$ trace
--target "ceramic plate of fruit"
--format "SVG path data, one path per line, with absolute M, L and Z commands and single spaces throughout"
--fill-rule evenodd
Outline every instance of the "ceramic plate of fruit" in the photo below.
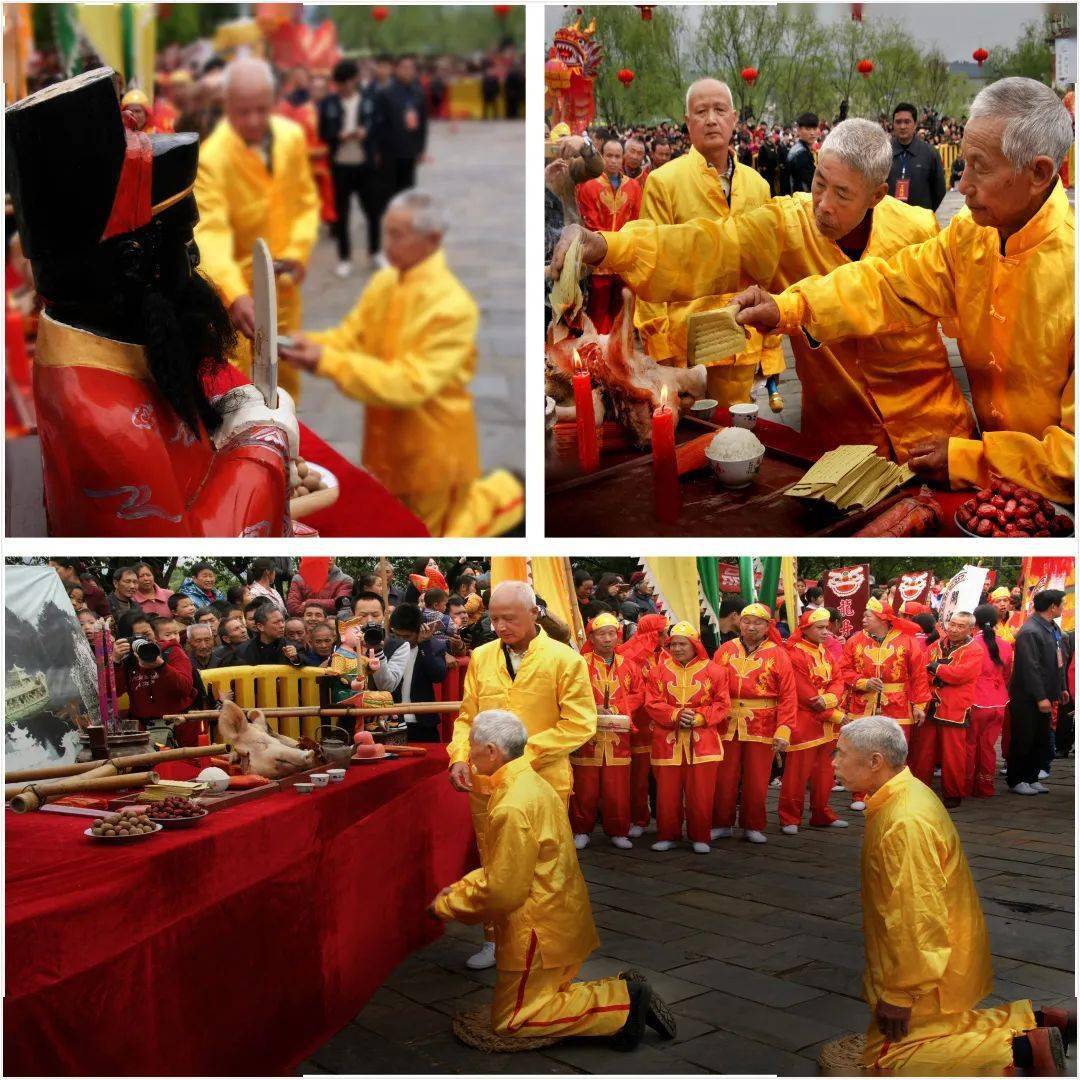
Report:
M 341 491 L 336 477 L 330 470 L 311 462 L 305 462 L 301 460 L 297 464 L 299 483 L 292 489 L 290 497 L 290 516 L 299 519 L 335 504 Z
M 104 817 L 97 818 L 92 826 L 84 831 L 83 835 L 96 840 L 123 842 L 142 839 L 161 831 L 162 826 L 149 820 L 146 814 L 110 814 Z
M 1074 518 L 1068 510 L 1018 484 L 994 478 L 990 484 L 965 501 L 955 513 L 955 522 L 958 528 L 967 535 L 975 537 L 1042 538 L 1072 536 L 1075 528 Z
M 369 764 L 394 758 L 393 754 L 387 752 L 385 745 L 374 742 L 372 734 L 366 731 L 355 732 L 354 739 L 355 752 L 351 760 L 356 764 Z
M 171 797 L 152 806 L 148 815 L 152 821 L 166 828 L 180 828 L 193 826 L 208 814 L 207 810 L 189 799 L 178 797 Z

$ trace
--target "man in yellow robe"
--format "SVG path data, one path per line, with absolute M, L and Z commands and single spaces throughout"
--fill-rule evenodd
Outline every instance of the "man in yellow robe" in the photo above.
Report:
M 503 581 L 492 590 L 489 607 L 490 626 L 498 638 L 473 650 L 465 677 L 461 708 L 448 749 L 450 782 L 457 791 L 467 792 L 481 859 L 486 861 L 489 787 L 485 778 L 476 776 L 469 767 L 469 739 L 473 718 L 485 710 L 502 709 L 511 711 L 523 721 L 529 736 L 526 758 L 539 775 L 549 783 L 567 808 L 572 787 L 571 754 L 597 734 L 597 712 L 586 661 L 575 650 L 550 638 L 538 625 L 539 612 L 532 587 L 521 581 Z M 493 939 L 489 932 L 487 945 L 467 963 L 476 970 L 494 964 Z
M 412 188 L 394 197 L 382 222 L 383 253 L 390 265 L 371 277 L 356 306 L 336 328 L 296 337 L 292 347 L 281 351 L 285 360 L 335 382 L 344 394 L 366 405 L 362 464 L 438 536 L 497 536 L 519 525 L 524 515 L 524 490 L 519 480 L 504 468 L 480 478 L 476 423 L 468 386 L 476 370 L 477 304 L 447 266 L 442 241 L 448 223 L 431 195 Z
M 1075 1015 L 1056 1008 L 1035 1011 L 1029 999 L 981 1010 L 974 1007 L 993 991 L 993 973 L 988 935 L 979 900 L 958 833 L 941 800 L 906 768 L 907 742 L 899 724 L 891 718 L 872 716 L 851 721 L 841 728 L 834 763 L 841 782 L 851 791 L 866 791 L 866 823 L 861 860 L 863 919 L 866 960 L 863 988 L 872 1013 L 863 1060 L 865 1068 L 909 1075 L 1003 1075 L 1015 1067 L 1042 1075 L 1059 1075 L 1065 1064 L 1063 1033 L 1075 1041 Z
M 635 223 L 617 235 L 602 234 L 601 242 L 588 239 L 585 255 L 617 270 L 640 296 L 685 296 L 736 288 L 746 279 L 775 290 L 865 257 L 885 257 L 937 234 L 938 225 L 931 211 L 901 203 L 887 195 L 887 178 L 892 159 L 889 136 L 869 120 L 850 119 L 834 127 L 821 148 L 811 192 L 776 198 L 755 209 L 718 222 L 699 220 L 673 229 Z M 819 347 L 800 333 L 790 338 L 803 391 L 802 428 L 822 449 L 872 442 L 887 456 L 905 462 L 914 446 L 943 433 L 966 438 L 973 433 L 971 412 L 954 377 L 936 323 L 928 322 L 916 330 L 833 342 Z
M 302 324 L 300 289 L 319 228 L 319 198 L 311 170 L 305 133 L 299 125 L 274 113 L 274 86 L 271 68 L 259 59 L 234 60 L 225 71 L 225 114 L 201 147 L 195 192 L 200 218 L 194 233 L 201 256 L 201 269 L 217 288 L 236 328 L 244 338 L 234 362 L 250 375 L 250 340 L 254 334 L 254 302 L 252 296 L 252 253 L 257 237 L 267 241 L 277 272 L 278 329 L 283 336 L 297 332 Z M 281 385 L 296 399 L 300 381 L 296 371 L 282 368 Z
M 640 973 L 629 972 L 596 981 L 573 982 L 581 965 L 599 944 L 586 885 L 578 862 L 563 801 L 531 765 L 527 755 L 529 737 L 524 724 L 512 712 L 491 709 L 472 718 L 468 753 L 474 774 L 485 779 L 490 789 L 487 856 L 483 866 L 440 892 L 429 909 L 436 918 L 471 924 L 486 922 L 494 926 L 497 974 L 492 1003 L 492 1030 L 502 1037 L 573 1036 L 610 1036 L 618 1049 L 631 1050 L 641 1042 L 647 1024 L 667 1039 L 674 1039 L 677 1027 L 667 1007 Z
M 765 203 L 770 197 L 769 185 L 754 169 L 739 162 L 729 146 L 737 117 L 729 87 L 716 79 L 702 79 L 692 84 L 687 91 L 685 117 L 692 146 L 690 152 L 675 159 L 646 186 L 639 219 L 662 225 L 679 224 L 701 218 L 719 222 L 733 219 Z M 695 294 L 696 298 L 670 303 L 639 297 L 635 309 L 635 324 L 647 353 L 659 363 L 687 366 L 687 320 L 692 313 L 717 309 L 726 305 L 743 282 L 737 279 L 729 288 L 717 288 L 712 295 Z M 749 401 L 755 374 L 759 366 L 765 376 L 782 373 L 784 363 L 779 337 L 773 336 L 766 343 L 755 333 L 745 352 L 708 367 L 707 394 L 724 405 Z
M 954 488 L 983 487 L 996 474 L 1062 503 L 1073 503 L 1074 491 L 1075 429 L 1074 380 L 1074 303 L 1075 219 L 1057 173 L 1074 140 L 1071 118 L 1052 90 L 1037 81 L 1020 77 L 1000 80 L 979 92 L 972 104 L 961 148 L 966 167 L 958 186 L 968 204 L 938 236 L 886 258 L 869 258 L 794 285 L 775 299 L 756 286 L 739 295 L 740 322 L 766 332 L 807 333 L 822 342 L 917 330 L 937 318 L 956 326 L 959 351 L 967 373 L 982 439 L 940 435 L 912 450 L 911 467 L 927 478 Z

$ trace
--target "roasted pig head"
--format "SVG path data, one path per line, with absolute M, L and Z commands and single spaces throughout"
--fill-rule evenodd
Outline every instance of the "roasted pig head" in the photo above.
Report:
M 253 709 L 249 718 L 241 708 L 231 701 L 224 701 L 218 721 L 219 738 L 231 745 L 235 759 L 241 766 L 244 773 L 253 773 L 275 779 L 316 766 L 317 758 L 313 751 L 300 749 L 295 740 L 270 732 L 265 717 L 261 711 Z

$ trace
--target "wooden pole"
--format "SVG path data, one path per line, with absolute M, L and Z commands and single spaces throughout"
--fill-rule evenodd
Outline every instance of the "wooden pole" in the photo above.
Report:
M 407 712 L 419 715 L 425 714 L 460 711 L 461 701 L 397 704 L 391 707 L 354 708 L 325 708 L 318 706 L 277 707 L 258 710 L 244 710 L 248 713 L 259 710 L 264 717 L 320 716 L 343 717 L 370 717 L 400 715 Z M 217 719 L 221 713 L 211 710 L 202 710 L 179 714 L 168 715 L 162 718 L 167 721 Z M 200 748 L 205 752 L 207 748 Z
M 208 746 L 182 747 L 141 754 L 112 757 L 105 762 L 95 761 L 4 773 L 5 784 L 16 784 L 22 782 L 64 778 L 99 770 L 105 765 L 112 766 L 115 771 L 151 766 L 162 762 L 207 756 L 219 756 L 231 752 L 231 746 L 225 742 Z
M 157 782 L 158 776 L 154 771 L 121 775 L 80 776 L 32 784 L 9 800 L 13 812 L 22 813 L 39 809 L 49 797 L 92 791 L 113 791 L 145 786 Z
M 390 585 L 391 565 L 388 558 L 384 556 L 380 558 L 380 576 L 382 583 L 383 613 L 384 617 L 384 631 L 389 632 L 389 591 Z

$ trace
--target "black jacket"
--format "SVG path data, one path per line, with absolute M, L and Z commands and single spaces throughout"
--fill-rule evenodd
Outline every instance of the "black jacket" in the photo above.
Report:
M 378 89 L 372 82 L 359 90 L 360 100 L 358 122 L 366 131 L 363 147 L 367 165 L 373 163 L 381 135 L 380 126 L 383 120 Z M 333 164 L 339 145 L 340 135 L 344 122 L 344 108 L 340 95 L 330 94 L 320 102 L 318 108 L 318 137 L 328 146 L 329 160 Z
M 896 138 L 892 138 L 893 161 L 888 180 L 889 194 L 895 197 L 897 181 L 903 172 L 910 182 L 907 203 L 935 211 L 945 197 L 946 185 L 943 164 L 940 156 L 935 148 L 916 136 L 905 149 Z
M 413 667 L 410 698 L 413 704 L 437 701 L 434 685 L 445 680 L 447 672 L 446 659 L 447 642 L 445 636 L 439 635 L 421 645 Z M 411 648 L 405 641 L 391 635 L 385 643 L 384 654 L 388 660 L 401 648 Z M 417 714 L 416 727 L 438 729 L 441 723 L 439 714 Z M 402 683 L 392 690 L 393 700 L 399 704 L 402 700 Z
M 795 142 L 788 152 L 784 173 L 784 193 L 791 194 L 798 192 L 810 192 L 816 169 L 812 149 L 800 139 Z
M 1016 704 L 1023 701 L 1036 702 L 1046 699 L 1052 703 L 1059 700 L 1063 687 L 1063 670 L 1058 663 L 1059 647 L 1053 624 L 1034 614 L 1026 621 L 1017 634 L 1014 646 L 1013 669 L 1009 690 L 1010 697 Z
M 302 666 L 303 662 L 299 654 L 297 660 L 293 661 L 287 658 L 283 651 L 284 647 L 289 644 L 284 637 L 269 644 L 264 644 L 257 634 L 242 646 L 235 650 L 235 654 L 240 664 L 253 666 L 274 664 L 283 665 Z
M 424 92 L 418 83 L 407 86 L 392 79 L 389 84 L 377 91 L 376 104 L 380 118 L 379 128 L 375 137 L 376 151 L 383 163 L 418 159 L 426 150 L 428 119 Z M 406 123 L 406 117 L 410 110 L 415 111 L 418 118 L 418 125 L 415 130 L 410 130 Z

